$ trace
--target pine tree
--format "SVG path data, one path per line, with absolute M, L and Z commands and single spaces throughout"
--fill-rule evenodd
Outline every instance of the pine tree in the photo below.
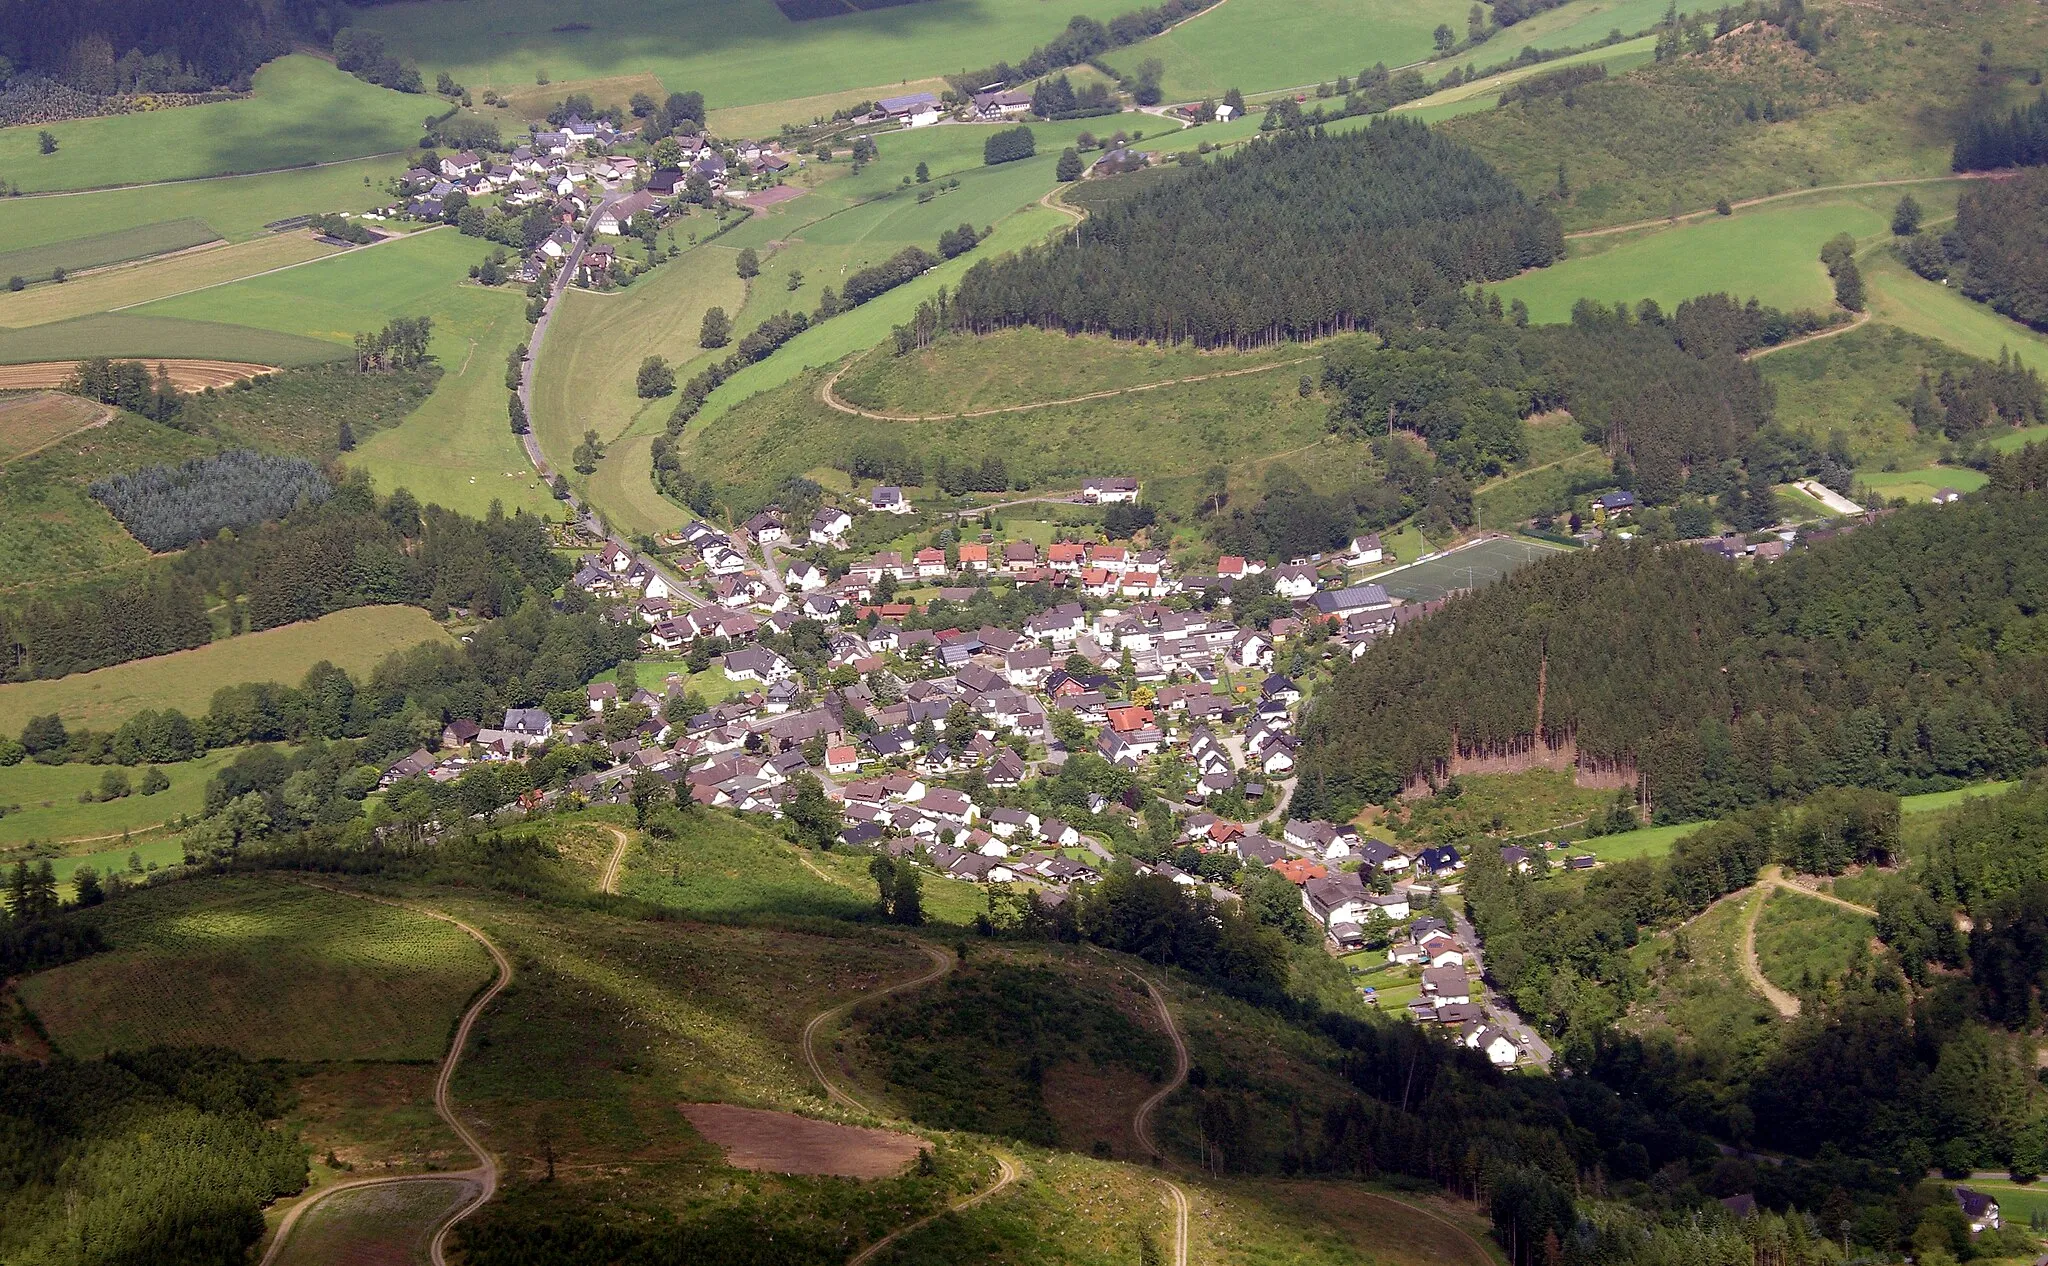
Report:
M 337 442 L 338 451 L 343 453 L 352 452 L 356 446 L 356 439 L 348 421 L 343 420 L 340 424 Z

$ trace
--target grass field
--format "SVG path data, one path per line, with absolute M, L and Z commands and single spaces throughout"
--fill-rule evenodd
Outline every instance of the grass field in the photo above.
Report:
M 81 1057 L 160 1043 L 225 1046 L 253 1058 L 427 1060 L 442 1055 L 450 1025 L 466 999 L 490 976 L 489 961 L 480 946 L 456 927 L 415 912 L 282 880 L 222 880 L 149 888 L 80 916 L 98 925 L 112 950 L 30 978 L 20 988 L 60 1049 Z
M 1910 504 L 1929 504 L 1940 489 L 1949 488 L 1966 493 L 1975 491 L 1988 484 L 1988 476 L 1971 468 L 1933 465 L 1921 469 L 1889 472 L 1858 470 L 1855 482 L 1860 493 L 1867 489 L 1872 498 L 1903 499 Z
M 360 157 L 408 148 L 420 137 L 423 116 L 439 111 L 433 98 L 390 91 L 361 81 L 312 56 L 291 54 L 258 69 L 250 98 L 196 106 L 47 124 L 60 146 L 55 154 L 38 154 L 37 124 L 0 129 L 0 168 L 26 192 L 85 189 L 258 171 Z
M 1528 305 L 1533 322 L 1568 321 L 1574 302 L 1589 297 L 1607 304 L 1653 297 L 1668 312 L 1684 299 L 1718 290 L 1788 310 L 1810 308 L 1823 311 L 1832 306 L 1832 285 L 1817 256 L 1822 242 L 1842 231 L 1862 238 L 1886 230 L 1887 214 L 1869 205 L 1869 197 L 1819 195 L 1794 199 L 1635 234 L 1572 241 L 1568 259 L 1544 269 L 1532 270 L 1497 287 L 1504 302 L 1519 298 Z
M 0 329 L 0 364 L 31 363 L 101 356 L 138 359 L 177 358 L 232 360 L 280 367 L 326 363 L 351 355 L 347 344 L 221 321 L 194 320 L 129 312 L 108 312 L 62 320 L 23 329 Z
M 197 815 L 203 808 L 205 783 L 237 754 L 225 748 L 187 762 L 159 766 L 172 786 L 150 797 L 136 794 L 105 802 L 79 803 L 80 794 L 97 792 L 106 771 L 116 768 L 128 776 L 132 785 L 140 781 L 144 768 L 82 764 L 44 765 L 25 760 L 13 766 L 0 767 L 0 806 L 7 810 L 0 820 L 0 846 L 11 846 L 31 841 L 61 841 L 113 836 L 149 828 L 186 814 Z
M 1454 550 L 1436 558 L 1371 577 L 1386 588 L 1389 594 L 1409 602 L 1436 600 L 1455 590 L 1480 587 L 1518 568 L 1558 552 L 1565 547 L 1518 537 L 1493 537 Z
M 503 0 L 488 6 L 452 7 L 422 2 L 381 6 L 352 16 L 356 24 L 385 31 L 398 51 L 418 61 L 429 79 L 445 68 L 471 89 L 528 90 L 543 71 L 561 96 L 580 82 L 650 72 L 672 91 L 699 89 L 713 108 L 728 108 L 861 89 L 888 96 L 913 79 L 982 67 L 1004 58 L 1014 61 L 1054 36 L 1076 12 L 1107 21 L 1125 0 L 1084 0 L 1052 7 L 1030 0 L 940 0 L 804 22 L 790 22 L 765 0 L 593 0 L 576 8 L 577 30 L 563 31 L 563 11 L 541 0 Z
M 23 277 L 32 283 L 47 280 L 57 268 L 73 272 L 182 250 L 218 239 L 218 234 L 200 219 L 184 218 L 75 238 L 42 246 L 0 252 L 0 278 Z
M 510 287 L 491 289 L 466 282 L 467 269 L 488 253 L 483 243 L 442 229 L 147 305 L 139 311 L 155 317 L 243 322 L 283 336 L 349 342 L 357 331 L 378 329 L 395 317 L 426 315 L 435 320 L 431 349 L 447 371 L 431 398 L 408 418 L 363 443 L 350 460 L 370 473 L 384 491 L 406 486 L 422 500 L 481 515 L 492 501 L 545 513 L 557 506 L 532 470 L 505 420 L 505 355 L 529 335 L 522 292 Z M 622 371 L 629 383 L 637 362 Z
M 360 211 L 390 200 L 384 182 L 405 168 L 409 157 L 401 155 L 256 175 L 207 179 L 176 184 L 53 196 L 0 199 L 0 237 L 11 249 L 41 246 L 77 238 L 84 223 L 104 233 L 139 228 L 181 218 L 201 219 L 219 235 L 237 241 L 263 236 L 265 224 L 300 214 L 331 211 Z
M 1756 940 L 1759 963 L 1766 978 L 1783 989 L 1802 996 L 1826 989 L 1829 983 L 1840 979 L 1859 949 L 1867 946 L 1875 931 L 1872 920 L 1823 901 L 1780 889 L 1772 892 L 1758 919 Z
M 2002 794 L 2018 784 L 2008 782 L 1986 782 L 1948 791 L 1901 797 L 1901 810 L 1903 814 L 1916 814 L 1943 811 L 1975 799 Z
M 311 621 L 222 640 L 203 647 L 57 679 L 0 685 L 0 715 L 24 717 L 56 712 L 69 724 L 110 730 L 141 709 L 177 708 L 193 718 L 205 714 L 217 689 L 237 683 L 275 681 L 296 684 L 317 661 L 328 660 L 362 679 L 386 654 L 425 642 L 447 640 L 447 633 L 419 608 L 396 605 L 352 608 Z
M 1609 75 L 1618 75 L 1653 60 L 1656 36 L 1646 36 L 1475 79 L 1396 107 L 1396 111 L 1430 122 L 1496 108 L 1502 87 L 1577 65 L 1604 64 Z M 1515 33 L 1535 21 L 1514 27 Z M 1562 9 L 1548 11 L 1544 16 L 1561 13 Z
M 1870 310 L 1874 318 L 1946 344 L 1974 356 L 1995 361 L 2001 349 L 2008 349 L 2036 367 L 2048 366 L 2048 338 L 1964 297 L 1958 290 L 1913 275 L 1886 250 L 1859 256 L 1869 295 Z
M 88 400 L 51 391 L 38 391 L 0 397 L 0 466 L 31 454 L 83 429 L 108 420 L 109 410 Z
M 1581 839 L 1572 844 L 1570 851 L 1574 853 L 1591 853 L 1603 862 L 1609 862 L 1664 855 L 1678 839 L 1702 828 L 1706 823 L 1694 823 L 1650 827 L 1604 836 Z
M 335 252 L 304 231 L 266 236 L 242 242 L 108 270 L 15 294 L 0 295 L 0 326 L 25 327 L 70 319 L 140 304 L 323 257 Z
M 103 878 L 115 871 L 123 872 L 129 879 L 146 880 L 154 871 L 183 864 L 184 852 L 182 840 L 174 835 L 156 834 L 140 840 L 75 846 L 92 847 L 95 851 L 83 853 L 66 853 L 51 860 L 54 874 L 62 892 L 69 896 L 75 891 L 67 887 L 79 869 L 90 866 Z M 143 868 L 139 875 L 134 869 L 134 863 L 139 860 Z
M 1383 0 L 1232 0 L 1181 24 L 1173 30 L 1105 56 L 1107 63 L 1128 74 L 1144 61 L 1157 58 L 1164 66 L 1163 86 L 1169 101 L 1220 99 L 1232 86 L 1250 92 L 1307 86 L 1367 70 L 1377 62 L 1396 67 L 1424 59 L 1433 53 L 1432 32 L 1442 22 L 1463 33 L 1467 11 L 1452 0 L 1427 0 L 1419 4 L 1398 4 Z M 1475 58 L 1495 50 L 1474 50 Z M 1510 54 L 1504 49 L 1491 60 Z

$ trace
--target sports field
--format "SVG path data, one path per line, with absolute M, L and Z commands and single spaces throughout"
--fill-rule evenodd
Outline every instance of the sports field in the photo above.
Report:
M 60 268 L 68 273 L 178 251 L 218 239 L 218 234 L 197 218 L 183 218 L 84 236 L 46 245 L 0 252 L 0 278 L 21 277 L 32 283 L 47 280 Z
M 1817 255 L 1822 242 L 1843 231 L 1861 238 L 1887 231 L 1888 218 L 1865 198 L 1819 195 L 1800 198 L 1628 235 L 1573 240 L 1568 258 L 1547 268 L 1530 271 L 1497 287 L 1504 303 L 1519 298 L 1527 304 L 1534 322 L 1566 322 L 1576 301 L 1589 297 L 1608 305 L 1652 297 L 1668 312 L 1681 300 L 1718 291 L 1788 310 L 1807 308 L 1824 311 L 1832 306 L 1832 285 Z
M 207 646 L 57 679 L 0 685 L 0 716 L 25 718 L 55 711 L 70 725 L 110 730 L 142 709 L 176 708 L 195 718 L 208 711 L 213 693 L 224 686 L 248 682 L 298 683 L 315 663 L 325 659 L 363 679 L 388 653 L 426 642 L 447 640 L 448 634 L 420 608 L 389 605 L 347 609 L 315 620 L 217 641 Z
M 354 158 L 406 149 L 421 135 L 424 115 L 439 110 L 434 98 L 405 94 L 368 84 L 313 56 L 291 55 L 270 62 L 257 71 L 252 95 L 244 99 L 155 111 L 0 129 L 0 169 L 25 192 L 87 189 L 257 171 Z M 59 149 L 48 156 L 38 152 L 38 133 L 44 129 L 56 136 Z
M 397 51 L 416 60 L 429 80 L 445 68 L 474 92 L 532 88 L 544 72 L 558 95 L 579 90 L 577 82 L 651 72 L 671 91 L 698 90 L 715 109 L 861 89 L 888 96 L 909 80 L 987 66 L 1000 59 L 1015 61 L 1056 35 L 1076 13 L 1106 21 L 1130 7 L 1128 0 L 1078 0 L 1057 6 L 1040 0 L 936 0 L 794 23 L 767 0 L 589 0 L 569 12 L 544 0 L 498 0 L 489 4 L 449 5 L 420 1 L 361 9 L 350 16 L 357 25 L 385 31 Z
M 159 1044 L 223 1046 L 253 1058 L 312 1060 L 434 1059 L 443 1053 L 453 1016 L 492 971 L 482 947 L 456 927 L 412 911 L 291 882 L 257 880 L 152 887 L 80 916 L 100 927 L 111 951 L 25 979 L 20 988 L 60 1049 L 80 1057 Z
M 1389 594 L 1407 602 L 1431 601 L 1457 590 L 1478 588 L 1528 564 L 1561 552 L 1566 547 L 1519 537 L 1490 537 L 1423 561 L 1370 578 L 1385 587 Z
M 323 257 L 335 251 L 302 231 L 264 237 L 101 271 L 63 283 L 38 286 L 21 293 L 0 294 L 0 326 L 17 328 L 54 322 L 134 306 Z
M 216 234 L 237 241 L 264 235 L 264 224 L 302 214 L 364 210 L 390 200 L 385 181 L 405 168 L 408 155 L 400 155 L 248 176 L 228 176 L 164 185 L 51 196 L 0 199 L 0 240 L 12 251 L 79 238 L 82 225 L 106 234 L 189 218 L 203 220 Z

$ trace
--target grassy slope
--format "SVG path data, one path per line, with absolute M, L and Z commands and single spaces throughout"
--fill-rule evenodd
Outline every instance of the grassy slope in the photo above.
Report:
M 1578 65 L 1597 64 L 1605 66 L 1609 75 L 1617 75 L 1651 62 L 1657 37 L 1644 36 L 1469 81 L 1396 108 L 1400 112 L 1432 123 L 1445 119 L 1496 108 L 1502 87 Z M 1562 14 L 1565 10 L 1550 10 L 1550 14 Z
M 671 90 L 698 89 L 713 108 L 779 101 L 799 96 L 873 87 L 885 95 L 910 78 L 977 68 L 1000 59 L 1017 60 L 1056 34 L 1075 12 L 1105 20 L 1124 10 L 1124 0 L 1084 0 L 1054 9 L 1030 0 L 941 0 L 800 23 L 789 22 L 765 0 L 597 0 L 578 6 L 573 17 L 589 29 L 561 33 L 565 12 L 544 0 L 503 0 L 490 6 L 451 7 L 421 2 L 382 6 L 356 14 L 355 22 L 387 32 L 397 50 L 418 60 L 428 78 L 445 68 L 471 89 L 525 89 L 545 70 L 558 93 L 576 89 L 573 81 L 651 72 Z
M 1439 24 L 1448 24 L 1463 35 L 1468 7 L 1453 0 L 1428 0 L 1420 4 L 1400 4 L 1379 0 L 1232 0 L 1165 33 L 1107 56 L 1107 62 L 1127 74 L 1152 58 L 1164 63 L 1163 85 L 1169 101 L 1220 99 L 1231 86 L 1253 92 L 1295 87 L 1357 74 L 1377 63 L 1399 66 L 1426 58 L 1433 50 L 1432 33 Z
M 56 154 L 38 154 L 37 124 L 0 129 L 0 167 L 25 191 L 80 189 L 258 171 L 386 153 L 411 146 L 421 134 L 421 119 L 440 108 L 432 97 L 404 94 L 365 83 L 312 56 L 291 55 L 266 64 L 257 73 L 251 98 L 198 106 L 47 124 L 60 143 Z
M 1772 354 L 1757 363 L 1776 391 L 1776 415 L 1780 422 L 1825 443 L 1832 431 L 1844 434 L 1860 467 L 1914 469 L 1933 462 L 1942 442 L 1917 435 L 1910 424 L 1910 398 L 1922 371 L 1937 379 L 1944 368 L 1959 367 L 1964 361 L 1956 351 L 1942 344 L 1888 325 L 1872 323 L 1842 335 Z
M 556 505 L 531 470 L 506 421 L 503 376 L 506 353 L 529 335 L 522 294 L 511 288 L 488 289 L 466 282 L 467 269 L 488 254 L 485 244 L 444 228 L 304 266 L 147 305 L 143 314 L 243 323 L 284 333 L 348 342 L 356 331 L 379 329 L 394 317 L 426 315 L 435 319 L 431 348 L 447 371 L 432 397 L 406 420 L 362 444 L 351 460 L 371 473 L 383 490 L 406 486 L 423 500 L 481 515 L 493 500 L 546 513 Z
M 1740 970 L 1741 929 L 1750 897 L 1722 901 L 1675 933 L 1647 939 L 1634 951 L 1637 963 L 1646 969 L 1648 987 L 1624 1023 L 1641 1032 L 1659 1033 L 1730 1052 L 1734 1058 L 1747 1062 L 1762 1058 L 1775 1045 L 1777 1016 L 1767 1001 L 1745 985 Z
M 490 972 L 482 948 L 457 928 L 410 911 L 275 879 L 170 885 L 148 889 L 80 917 L 100 925 L 113 951 L 31 977 L 21 989 L 60 1049 L 82 1056 L 158 1043 L 221 1045 L 259 1059 L 430 1059 L 441 1055 L 453 1017 Z
M 217 450 L 215 443 L 124 413 L 106 426 L 78 432 L 0 470 L 0 578 L 0 586 L 12 587 L 38 581 L 61 579 L 144 561 L 149 554 L 86 490 L 91 482 L 107 475 L 155 463 L 174 463 Z
M 1829 981 L 1840 979 L 1859 947 L 1866 947 L 1874 934 L 1873 921 L 1823 901 L 1782 890 L 1774 891 L 1758 918 L 1757 945 L 1759 964 L 1767 980 L 1800 996 L 1825 988 Z
M 390 200 L 383 184 L 407 166 L 406 156 L 367 158 L 331 166 L 240 177 L 224 177 L 159 187 L 110 190 L 86 194 L 0 199 L 0 241 L 22 248 L 74 240 L 92 235 L 190 217 L 204 220 L 217 234 L 240 241 L 264 235 L 266 223 L 305 213 L 362 210 Z
M 230 638 L 196 649 L 128 663 L 60 679 L 0 685 L 0 715 L 26 717 L 56 711 L 68 724 L 108 730 L 141 710 L 173 707 L 197 718 L 208 710 L 213 693 L 224 686 L 247 682 L 277 681 L 296 684 L 315 663 L 325 659 L 362 678 L 387 654 L 424 642 L 445 640 L 447 634 L 420 609 L 403 605 L 347 609 L 312 621 Z
M 7 812 L 0 820 L 0 846 L 20 844 L 31 840 L 58 841 L 114 836 L 153 827 L 185 814 L 198 815 L 204 804 L 204 787 L 208 779 L 238 753 L 224 748 L 191 761 L 160 766 L 172 786 L 152 796 L 133 794 L 107 802 L 79 803 L 80 794 L 97 794 L 104 774 L 114 768 L 128 775 L 131 785 L 139 783 L 144 769 L 78 764 L 49 766 L 27 761 L 0 769 L 0 804 Z

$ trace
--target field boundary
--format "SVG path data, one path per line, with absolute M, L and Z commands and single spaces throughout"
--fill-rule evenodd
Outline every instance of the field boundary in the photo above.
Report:
M 500 1178 L 496 1159 L 453 1110 L 449 1095 L 451 1082 L 475 1025 L 485 1008 L 512 982 L 513 970 L 510 960 L 496 944 L 469 923 L 434 909 L 305 879 L 305 886 L 390 906 L 452 924 L 482 945 L 498 967 L 495 979 L 479 993 L 461 1015 L 433 1087 L 435 1111 L 479 1161 L 474 1169 L 456 1173 L 433 1173 L 351 1180 L 323 1189 L 293 1207 L 285 1215 L 258 1266 L 272 1266 L 299 1218 L 336 1193 L 375 1186 L 412 1182 L 459 1180 L 478 1189 L 475 1196 L 446 1216 L 430 1241 L 429 1254 L 433 1266 L 446 1266 L 445 1244 L 452 1227 L 477 1211 L 494 1196 Z
M 344 249 L 334 250 L 317 257 L 199 286 L 106 309 L 109 312 L 119 312 L 239 283 L 314 264 L 324 263 L 344 255 L 422 236 L 448 226 L 435 225 L 424 229 L 406 233 L 382 235 L 376 241 Z

